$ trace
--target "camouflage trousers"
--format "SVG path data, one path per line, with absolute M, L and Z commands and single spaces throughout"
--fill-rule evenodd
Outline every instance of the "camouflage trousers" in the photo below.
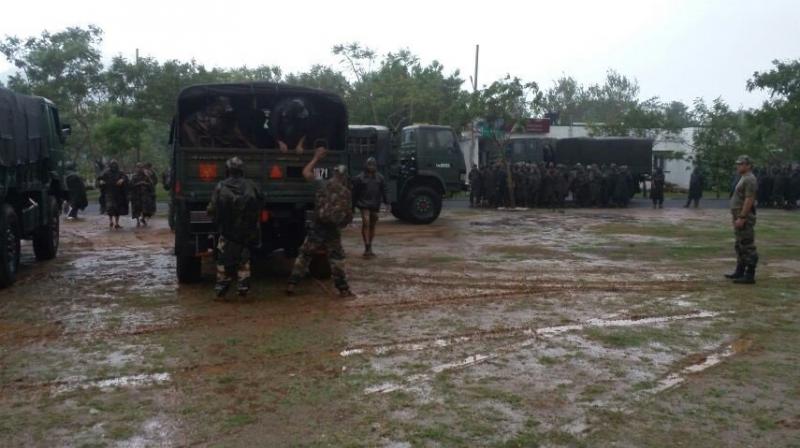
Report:
M 250 250 L 246 245 L 229 240 L 220 235 L 217 246 L 217 270 L 216 274 L 217 288 L 228 288 L 234 281 L 238 279 L 238 290 L 246 293 L 249 289 L 249 282 L 251 274 L 250 263 Z
M 327 253 L 331 271 L 335 286 L 341 291 L 349 289 L 346 276 L 345 259 L 345 253 L 341 243 L 341 236 L 338 229 L 328 229 L 322 230 L 312 226 L 308 233 L 306 239 L 301 247 L 288 282 L 290 284 L 296 285 L 308 274 L 308 270 L 313 257 L 319 253 Z
M 734 223 L 735 245 L 735 249 L 737 256 L 737 264 L 747 265 L 751 265 L 755 266 L 758 262 L 759 258 L 755 244 L 755 233 L 754 229 L 756 222 L 756 215 L 750 214 L 746 219 L 743 228 L 736 228 Z M 738 217 L 739 210 L 732 210 L 732 221 L 735 222 Z

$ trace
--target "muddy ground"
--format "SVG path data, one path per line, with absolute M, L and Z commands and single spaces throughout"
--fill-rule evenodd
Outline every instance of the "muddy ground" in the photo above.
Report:
M 758 242 L 762 260 L 757 286 L 732 286 L 720 278 L 732 265 L 732 239 L 726 210 L 590 210 L 498 212 L 450 209 L 432 226 L 409 226 L 389 218 L 380 224 L 376 260 L 361 260 L 358 228 L 347 229 L 345 237 L 354 301 L 336 299 L 331 283 L 308 279 L 292 299 L 282 295 L 288 264 L 280 258 L 260 264 L 249 302 L 214 303 L 211 281 L 195 286 L 177 286 L 171 252 L 172 236 L 162 216 L 150 228 L 109 231 L 100 216 L 63 224 L 61 252 L 55 261 L 35 264 L 28 244 L 18 284 L 0 292 L 0 446 L 424 446 L 704 446 L 800 446 L 800 213 L 759 211 Z

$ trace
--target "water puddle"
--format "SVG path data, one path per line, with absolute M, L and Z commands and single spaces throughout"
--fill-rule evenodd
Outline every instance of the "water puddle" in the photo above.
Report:
M 468 367 L 507 355 L 532 346 L 539 342 L 541 338 L 549 338 L 571 332 L 580 331 L 590 328 L 628 327 L 654 325 L 685 320 L 710 318 L 717 317 L 720 313 L 708 311 L 702 311 L 695 313 L 669 316 L 651 317 L 636 319 L 590 319 L 582 324 L 565 325 L 524 330 L 525 334 L 531 334 L 535 337 L 500 347 L 493 352 L 487 353 L 477 353 L 455 361 L 436 365 L 430 368 L 431 374 L 438 374 L 446 371 Z M 393 383 L 385 383 L 375 386 L 369 387 L 364 390 L 364 394 L 383 393 L 388 393 L 400 390 L 407 390 L 413 383 L 430 380 L 432 376 L 424 374 L 407 377 L 401 384 Z M 385 353 L 405 347 L 395 346 L 381 346 L 372 349 L 372 353 L 377 354 Z M 350 349 L 340 353 L 341 357 L 364 352 L 357 352 L 358 349 Z M 425 344 L 404 344 L 416 348 Z M 720 362 L 710 357 L 712 365 Z
M 108 390 L 116 388 L 136 388 L 162 384 L 171 381 L 171 375 L 165 371 L 161 373 L 147 374 L 141 374 L 97 380 L 88 381 L 77 378 L 68 379 L 64 383 L 54 387 L 52 391 L 54 395 L 83 389 L 96 388 L 103 390 Z
M 439 338 L 423 341 L 382 345 L 374 347 L 356 347 L 345 349 L 338 354 L 342 357 L 347 357 L 355 355 L 369 354 L 379 356 L 399 352 L 411 352 L 444 348 L 466 343 L 479 339 L 483 339 L 503 337 L 528 336 L 550 337 L 569 332 L 580 331 L 590 328 L 624 327 L 662 324 L 680 320 L 712 318 L 717 316 L 721 313 L 706 311 L 679 315 L 633 319 L 593 318 L 582 323 L 538 328 L 517 328 L 478 333 L 472 336 L 462 336 L 451 338 Z M 620 314 L 616 313 L 613 317 Z

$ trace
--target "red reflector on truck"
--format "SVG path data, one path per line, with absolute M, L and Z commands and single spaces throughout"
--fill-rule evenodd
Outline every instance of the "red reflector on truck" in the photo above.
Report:
M 218 172 L 216 163 L 200 163 L 198 167 L 198 177 L 203 181 L 208 182 L 216 180 Z
M 260 220 L 263 224 L 264 223 L 268 222 L 270 218 L 270 214 L 268 210 L 262 210 L 261 213 Z
M 283 178 L 283 173 L 279 165 L 273 165 L 271 169 L 270 168 L 269 178 L 272 179 L 279 179 Z

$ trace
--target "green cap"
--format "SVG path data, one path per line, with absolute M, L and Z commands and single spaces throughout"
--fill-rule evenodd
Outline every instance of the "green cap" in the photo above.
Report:
M 736 162 L 735 162 L 737 165 L 742 164 L 752 165 L 752 162 L 749 156 L 745 155 L 739 155 L 741 156 L 737 157 Z

